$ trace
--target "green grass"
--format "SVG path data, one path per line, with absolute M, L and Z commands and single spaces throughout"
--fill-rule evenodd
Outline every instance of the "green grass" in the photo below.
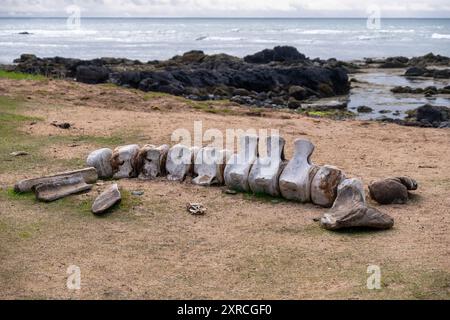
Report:
M 75 157 L 70 159 L 59 160 L 48 156 L 47 148 L 50 146 L 58 147 L 59 145 L 78 144 L 91 144 L 97 147 L 108 147 L 113 148 L 136 140 L 136 133 L 117 133 L 107 136 L 100 136 L 80 135 L 82 136 L 57 135 L 41 137 L 37 136 L 29 135 L 18 129 L 30 123 L 44 120 L 40 118 L 27 116 L 19 113 L 26 110 L 27 104 L 23 101 L 19 99 L 13 99 L 5 97 L 0 97 L 0 135 L 1 139 L 0 148 L 0 160 L 2 164 L 0 167 L 0 173 L 7 172 L 26 172 L 32 169 L 37 169 L 41 167 L 55 167 L 55 171 L 63 168 L 72 169 L 83 167 L 85 159 Z M 18 157 L 14 157 L 9 154 L 17 151 L 24 151 L 30 154 L 28 156 Z
M 0 78 L 6 79 L 17 80 L 30 80 L 39 81 L 46 80 L 47 78 L 43 76 L 16 72 L 12 72 L 3 70 L 0 70 Z
M 132 196 L 129 191 L 122 189 L 120 190 L 122 197 L 121 202 L 109 210 L 106 214 L 99 216 L 94 216 L 91 211 L 92 205 L 97 195 L 96 193 L 92 191 L 85 196 L 82 197 L 75 195 L 67 197 L 48 203 L 41 202 L 37 201 L 33 193 L 16 193 L 12 187 L 5 190 L 0 190 L 0 200 L 7 200 L 15 202 L 19 202 L 23 205 L 30 206 L 36 206 L 46 211 L 59 213 L 63 212 L 72 214 L 80 217 L 97 218 L 101 219 L 104 218 L 114 217 L 118 219 L 128 219 L 131 217 L 130 213 L 134 207 L 136 207 L 142 204 L 142 199 L 139 197 Z M 5 230 L 6 226 L 0 222 L 0 231 Z M 26 238 L 25 234 L 22 238 Z M 29 232 L 30 230 L 24 230 Z

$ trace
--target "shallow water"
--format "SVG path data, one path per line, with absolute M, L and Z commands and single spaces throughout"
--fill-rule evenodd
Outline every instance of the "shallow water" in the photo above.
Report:
M 359 113 L 357 119 L 368 120 L 379 118 L 384 115 L 390 118 L 397 119 L 403 119 L 406 115 L 406 111 L 414 109 L 428 103 L 435 105 L 447 106 L 450 107 L 450 95 L 437 95 L 433 97 L 425 97 L 421 94 L 414 95 L 410 94 L 393 94 L 390 90 L 396 86 L 409 86 L 414 88 L 432 86 L 439 88 L 450 85 L 450 81 L 441 79 L 408 78 L 403 76 L 404 70 L 395 71 L 391 70 L 385 71 L 376 70 L 354 75 L 352 77 L 363 83 L 353 83 L 350 95 L 350 100 L 348 106 L 350 110 L 356 112 L 356 108 L 360 106 L 367 106 L 372 108 L 374 112 L 368 113 Z M 387 110 L 392 111 L 389 113 L 379 113 L 383 110 Z M 398 114 L 394 114 L 397 110 Z

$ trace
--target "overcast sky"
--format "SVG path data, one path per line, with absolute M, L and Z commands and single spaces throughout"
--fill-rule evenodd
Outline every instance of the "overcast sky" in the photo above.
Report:
M 77 5 L 82 9 L 82 16 L 117 17 L 121 16 L 142 17 L 366 17 L 369 6 L 376 5 L 381 9 L 381 17 L 450 17 L 450 0 L 444 0 L 298 0 L 253 0 L 249 1 L 241 0 L 61 0 L 0 0 L 0 16 L 66 16 L 66 6 Z

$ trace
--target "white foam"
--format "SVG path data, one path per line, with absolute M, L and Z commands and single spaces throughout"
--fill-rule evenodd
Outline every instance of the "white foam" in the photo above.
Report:
M 445 34 L 433 33 L 431 37 L 433 39 L 450 39 L 450 34 Z

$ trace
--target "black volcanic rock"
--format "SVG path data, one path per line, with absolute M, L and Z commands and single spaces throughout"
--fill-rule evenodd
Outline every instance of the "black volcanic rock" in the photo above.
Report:
M 278 46 L 273 49 L 266 49 L 251 55 L 244 57 L 244 61 L 249 63 L 262 64 L 266 64 L 272 62 L 291 62 L 302 61 L 306 60 L 305 55 L 299 53 L 297 49 L 293 47 L 287 46 Z
M 105 83 L 109 79 L 109 75 L 110 71 L 107 67 L 91 65 L 87 66 L 82 65 L 77 67 L 76 72 L 76 81 L 90 84 L 94 84 Z
M 318 59 L 312 61 L 292 47 L 274 47 L 257 53 L 244 59 L 224 54 L 207 55 L 200 51 L 192 51 L 165 61 L 156 61 L 145 64 L 134 60 L 115 58 L 102 58 L 91 60 L 70 59 L 57 57 L 53 58 L 39 58 L 33 55 L 23 55 L 15 61 L 15 71 L 59 77 L 75 78 L 80 82 L 91 84 L 110 82 L 121 86 L 135 88 L 145 91 L 163 92 L 203 100 L 207 99 L 228 98 L 236 96 L 235 100 L 243 101 L 247 104 L 255 104 L 259 106 L 279 105 L 286 106 L 290 97 L 300 101 L 313 97 L 326 97 L 347 94 L 350 89 L 348 78 L 348 66 L 335 59 L 325 61 Z M 282 99 L 284 103 L 275 103 L 274 99 Z

